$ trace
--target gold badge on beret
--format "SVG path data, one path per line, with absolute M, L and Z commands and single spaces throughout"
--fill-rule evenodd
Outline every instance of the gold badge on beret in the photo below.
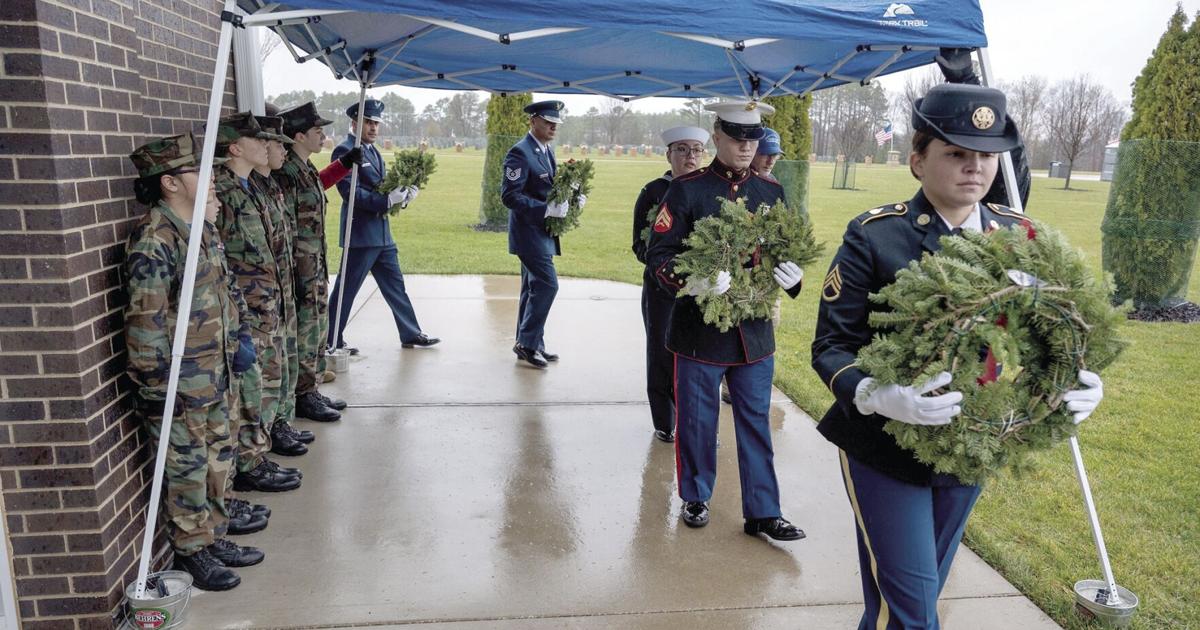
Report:
M 827 302 L 831 302 L 835 301 L 839 298 L 842 287 L 842 277 L 841 279 L 839 264 L 835 264 L 833 268 L 828 273 L 823 283 L 821 295 L 823 300 Z
M 927 214 L 922 214 L 917 217 L 917 221 L 918 225 L 924 226 L 929 224 L 932 218 Z
M 972 122 L 977 129 L 986 130 L 992 127 L 996 120 L 995 112 L 989 106 L 981 106 L 974 111 L 972 115 Z

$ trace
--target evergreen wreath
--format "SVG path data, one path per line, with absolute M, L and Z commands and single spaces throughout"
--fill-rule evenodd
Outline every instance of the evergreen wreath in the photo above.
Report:
M 883 427 L 899 444 L 937 472 L 953 474 L 966 484 L 982 483 L 1008 466 L 1019 471 L 1029 467 L 1029 455 L 1051 447 L 1076 433 L 1075 422 L 1061 399 L 1067 391 L 1079 387 L 1076 376 L 1081 368 L 1098 372 L 1114 361 L 1126 345 L 1118 336 L 1118 327 L 1125 318 L 1122 310 L 1111 306 L 1107 282 L 1098 282 L 1082 257 L 1056 230 L 1027 219 L 1018 225 L 984 234 L 967 230 L 959 237 L 942 236 L 940 253 L 926 255 L 898 272 L 894 283 L 870 296 L 871 301 L 889 306 L 890 311 L 872 313 L 868 321 L 877 332 L 872 343 L 858 352 L 857 365 L 881 384 L 919 384 L 946 370 L 954 376 L 949 388 L 963 393 L 962 413 L 944 426 L 918 426 L 892 420 Z M 995 364 L 1002 366 L 997 378 Z
M 546 217 L 545 222 L 546 230 L 552 236 L 557 237 L 579 226 L 582 208 L 579 204 L 579 196 L 589 194 L 591 190 L 591 180 L 594 174 L 594 164 L 588 159 L 578 161 L 571 159 L 557 168 L 551 190 L 547 199 L 548 203 L 568 202 L 568 211 L 566 217 Z
M 418 188 L 424 188 L 430 177 L 436 170 L 437 166 L 435 157 L 429 152 L 414 149 L 395 152 L 382 182 L 376 190 L 385 195 L 399 188 L 411 186 Z M 397 204 L 389 208 L 388 213 L 393 216 L 397 215 L 402 208 L 403 204 Z
M 812 224 L 807 215 L 790 209 L 782 200 L 771 206 L 762 203 L 756 211 L 748 211 L 743 198 L 733 201 L 721 198 L 720 213 L 697 221 L 685 242 L 687 249 L 675 258 L 675 271 L 681 275 L 715 279 L 719 271 L 728 271 L 732 275 L 730 289 L 722 295 L 697 295 L 696 300 L 702 311 L 705 323 L 716 326 L 723 332 L 745 320 L 769 318 L 779 288 L 774 279 L 773 270 L 780 262 L 791 261 L 803 268 L 816 261 L 824 246 L 815 241 Z

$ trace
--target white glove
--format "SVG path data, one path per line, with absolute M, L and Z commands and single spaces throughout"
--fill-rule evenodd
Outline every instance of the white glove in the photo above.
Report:
M 729 290 L 731 283 L 731 274 L 727 271 L 722 270 L 718 272 L 715 281 L 701 277 L 693 277 L 689 278 L 685 286 L 685 293 L 692 296 L 709 295 L 721 295 Z
M 587 196 L 583 194 L 579 194 L 577 197 L 578 203 L 579 208 L 582 209 L 585 205 L 587 201 Z
M 1078 379 L 1086 387 L 1069 391 L 1063 396 L 1063 401 L 1067 403 L 1067 410 L 1074 413 L 1074 422 L 1078 424 L 1089 417 L 1101 401 L 1103 397 L 1103 388 L 1101 379 L 1098 374 L 1085 370 L 1079 370 Z
M 544 217 L 563 218 L 568 214 L 568 203 L 564 201 L 565 202 L 557 202 L 549 203 Z
M 861 414 L 868 415 L 875 413 L 909 424 L 932 426 L 948 424 L 954 416 L 961 412 L 960 403 L 963 397 L 961 393 L 956 391 L 933 397 L 927 397 L 923 395 L 951 383 L 952 375 L 948 372 L 942 372 L 931 380 L 918 387 L 910 386 L 890 385 L 876 386 L 875 378 L 864 378 L 856 387 L 855 404 Z
M 785 290 L 790 290 L 802 281 L 804 270 L 791 261 L 785 261 L 776 266 L 773 272 L 774 278 L 778 285 Z
M 387 200 L 389 208 L 399 205 L 403 207 L 407 206 L 412 200 L 416 198 L 418 189 L 412 185 L 407 187 L 397 188 L 388 194 Z

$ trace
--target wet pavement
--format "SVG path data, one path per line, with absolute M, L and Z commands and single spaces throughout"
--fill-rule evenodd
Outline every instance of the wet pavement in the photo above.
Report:
M 677 519 L 681 503 L 674 489 L 674 448 L 654 440 L 644 393 L 643 338 L 638 287 L 605 281 L 563 279 L 547 328 L 546 345 L 563 358 L 545 371 L 521 366 L 512 353 L 519 279 L 515 277 L 410 276 L 407 285 L 423 329 L 444 342 L 430 349 L 402 349 L 387 307 L 368 280 L 345 337 L 362 351 L 324 392 L 352 403 L 338 424 L 295 423 L 318 434 L 308 456 L 275 459 L 305 471 L 303 487 L 291 493 L 244 495 L 273 509 L 270 528 L 234 541 L 263 548 L 268 558 L 259 566 L 239 569 L 243 584 L 228 593 L 195 592 L 184 628 L 191 630 L 266 628 L 425 627 L 443 630 L 578 628 L 855 628 L 861 600 L 851 513 L 841 483 L 836 450 L 817 434 L 811 419 L 776 389 L 771 416 L 784 515 L 805 530 L 809 538 L 786 544 L 743 535 L 735 447 L 728 406 L 722 411 L 717 483 L 708 527 L 690 530 Z M 960 551 L 939 608 L 944 629 L 1056 628 L 1052 621 L 965 547 Z

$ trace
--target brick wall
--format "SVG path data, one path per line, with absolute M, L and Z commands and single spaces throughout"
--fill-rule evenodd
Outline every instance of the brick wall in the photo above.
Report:
M 145 437 L 129 412 L 125 385 L 120 272 L 129 225 L 144 209 L 132 199 L 130 152 L 147 137 L 191 131 L 205 116 L 218 35 L 220 3 L 214 0 L 0 0 L 0 492 L 11 544 L 20 612 L 25 630 L 109 628 L 111 614 L 135 574 L 150 473 Z M 232 67 L 225 89 L 225 108 L 234 107 Z

